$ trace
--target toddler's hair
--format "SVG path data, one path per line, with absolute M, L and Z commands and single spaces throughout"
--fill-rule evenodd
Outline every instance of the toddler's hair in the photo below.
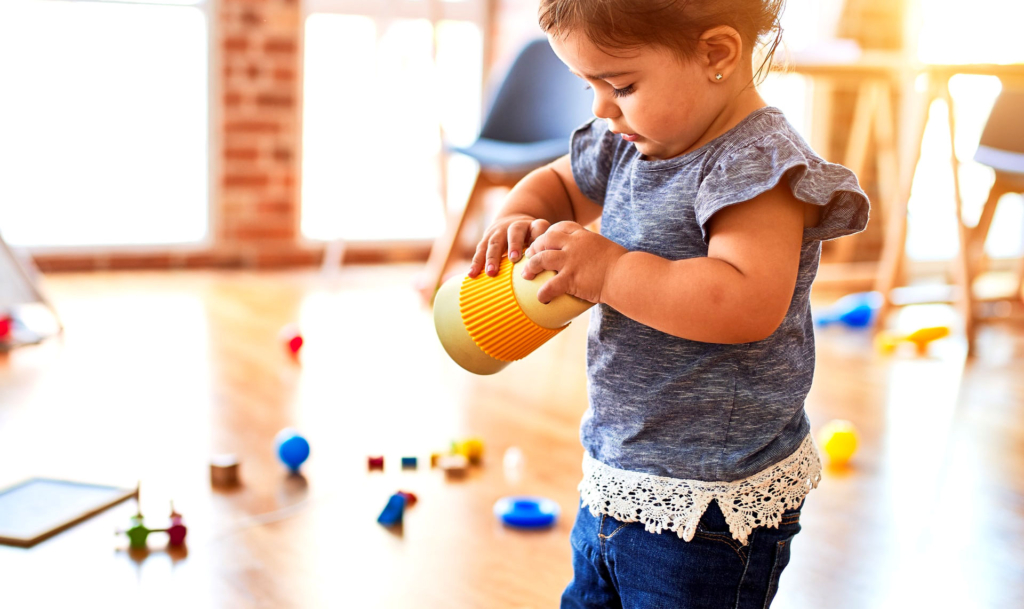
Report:
M 785 0 L 539 0 L 539 23 L 544 32 L 554 37 L 578 31 L 603 50 L 632 49 L 651 44 L 670 49 L 683 59 L 691 58 L 695 54 L 700 35 L 714 27 L 724 25 L 735 28 L 751 52 L 762 38 L 766 39 L 764 60 L 755 74 L 755 80 L 770 66 L 773 55 L 781 40 L 782 29 L 779 23 Z

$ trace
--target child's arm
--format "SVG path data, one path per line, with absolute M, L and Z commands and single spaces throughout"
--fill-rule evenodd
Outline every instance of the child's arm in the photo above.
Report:
M 483 270 L 492 276 L 496 275 L 501 257 L 507 250 L 513 263 L 521 257 L 524 247 L 529 245 L 549 228 L 552 223 L 563 221 L 575 221 L 581 224 L 588 224 L 600 216 L 601 207 L 588 199 L 579 189 L 572 175 L 570 160 L 568 154 L 530 173 L 517 184 L 508 195 L 494 222 L 485 232 L 472 260 L 469 275 L 473 278 Z
M 814 224 L 816 211 L 796 199 L 787 186 L 782 185 L 751 200 L 722 209 L 710 220 L 708 257 L 670 261 L 644 252 L 629 252 L 608 239 L 570 223 L 557 224 L 528 249 L 527 278 L 546 269 L 559 271 L 537 294 L 544 303 L 564 291 L 592 302 L 605 303 L 632 319 L 672 335 L 709 343 L 742 343 L 762 340 L 772 334 L 785 317 L 795 289 L 804 224 Z

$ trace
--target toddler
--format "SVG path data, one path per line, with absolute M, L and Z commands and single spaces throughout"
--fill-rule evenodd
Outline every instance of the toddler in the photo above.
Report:
M 815 360 L 809 293 L 818 265 L 821 242 L 864 230 L 870 205 L 852 172 L 818 157 L 778 110 L 765 104 L 754 85 L 779 41 L 778 21 L 782 0 L 540 0 L 539 21 L 559 58 L 593 89 L 595 119 L 574 131 L 570 154 L 528 175 L 513 189 L 477 249 L 469 273 L 495 275 L 505 252 L 513 262 L 526 255 L 525 276 L 557 271 L 537 295 L 543 303 L 564 292 L 598 304 L 591 313 L 587 355 L 589 406 L 582 419 L 580 437 L 585 450 L 580 508 L 571 536 L 574 576 L 562 595 L 562 607 L 764 608 L 771 604 L 797 532 L 803 499 L 820 479 L 820 465 L 804 409 Z M 767 59 L 755 71 L 754 47 L 768 35 Z M 583 228 L 600 217 L 600 234 Z

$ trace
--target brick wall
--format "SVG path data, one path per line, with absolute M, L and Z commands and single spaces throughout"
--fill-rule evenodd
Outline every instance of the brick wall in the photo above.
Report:
M 215 238 L 220 250 L 234 253 L 250 264 L 259 264 L 276 258 L 284 262 L 301 255 L 297 245 L 299 221 L 298 151 L 300 143 L 300 40 L 301 8 L 299 0 L 220 0 L 217 18 L 220 41 L 221 95 L 221 138 L 219 154 L 220 166 L 220 198 L 215 203 Z

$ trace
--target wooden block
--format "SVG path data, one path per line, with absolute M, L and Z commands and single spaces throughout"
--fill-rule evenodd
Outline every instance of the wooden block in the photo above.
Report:
M 221 454 L 213 457 L 210 462 L 210 473 L 212 486 L 217 487 L 230 487 L 240 485 L 239 468 L 239 462 L 236 456 L 232 454 Z
M 463 455 L 457 454 L 443 456 L 438 460 L 438 465 L 445 473 L 447 477 L 452 479 L 457 478 L 461 478 L 465 476 L 468 466 L 468 459 Z

